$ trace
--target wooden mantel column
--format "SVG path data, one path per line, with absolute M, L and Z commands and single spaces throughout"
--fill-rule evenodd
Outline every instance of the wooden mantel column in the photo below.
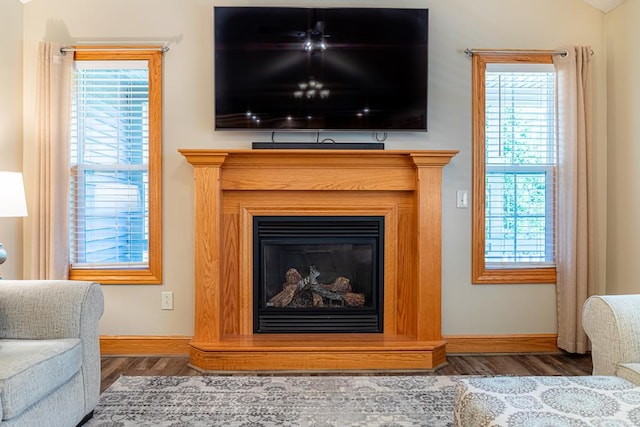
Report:
M 222 226 L 222 204 L 221 167 L 226 158 L 226 153 L 218 153 L 214 155 L 190 156 L 189 161 L 194 167 L 195 228 L 197 231 L 195 235 L 195 298 L 198 302 L 195 306 L 195 323 L 207 327 L 196 328 L 194 337 L 195 341 L 214 342 L 221 339 L 221 297 L 220 292 L 221 286 L 220 261 Z
M 191 346 L 190 365 L 203 371 L 264 370 L 431 369 L 446 363 L 445 343 L 441 335 L 441 274 L 442 170 L 458 152 L 451 150 L 234 150 L 180 149 L 181 153 L 194 168 L 195 232 L 195 331 Z M 254 215 L 329 216 L 381 216 L 385 217 L 384 278 L 384 331 L 379 334 L 254 334 L 251 327 L 253 307 L 252 250 L 252 219 Z
M 419 278 L 429 277 L 441 284 L 442 244 L 441 220 L 442 214 L 441 204 L 442 194 L 441 188 L 442 178 L 442 169 L 450 160 L 442 157 L 439 163 L 427 154 L 412 153 L 411 156 L 417 169 L 417 187 L 415 193 L 417 232 L 419 236 L 416 259 Z M 417 328 L 416 339 L 421 340 L 441 340 L 441 304 L 432 305 L 432 309 L 423 316 L 417 316 Z M 432 301 L 441 301 L 441 286 L 434 286 L 430 287 L 418 287 L 417 304 L 422 305 L 428 304 Z M 435 205 L 439 209 L 433 209 Z

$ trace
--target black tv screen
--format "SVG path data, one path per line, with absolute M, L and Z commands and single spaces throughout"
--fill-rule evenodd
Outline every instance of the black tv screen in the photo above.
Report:
M 215 126 L 217 130 L 318 130 L 355 131 L 373 130 L 382 131 L 427 131 L 428 9 L 372 8 L 223 7 L 216 6 L 214 10 L 215 86 Z

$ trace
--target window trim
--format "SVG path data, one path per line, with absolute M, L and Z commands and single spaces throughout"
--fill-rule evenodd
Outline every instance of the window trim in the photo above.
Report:
M 472 201 L 472 284 L 556 284 L 556 267 L 528 268 L 486 268 L 485 261 L 485 177 L 486 173 L 485 156 L 485 124 L 485 79 L 486 67 L 488 63 L 553 63 L 552 53 L 535 53 L 503 52 L 490 52 L 474 53 L 472 57 Z
M 74 61 L 91 60 L 101 61 L 118 60 L 147 60 L 149 76 L 149 164 L 148 168 L 149 190 L 149 212 L 148 267 L 139 269 L 98 269 L 74 268 L 69 264 L 69 278 L 73 280 L 84 280 L 95 281 L 105 284 L 160 284 L 162 280 L 162 107 L 162 54 L 161 46 L 142 46 L 134 50 L 119 46 L 98 46 L 94 48 L 82 45 L 82 49 L 74 50 Z

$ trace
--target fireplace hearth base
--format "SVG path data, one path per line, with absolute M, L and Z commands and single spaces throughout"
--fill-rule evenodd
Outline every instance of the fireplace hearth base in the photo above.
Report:
M 375 370 L 430 370 L 446 365 L 445 342 L 440 340 L 419 342 L 409 337 L 395 336 L 391 337 L 378 334 L 294 334 L 278 335 L 270 334 L 247 337 L 227 337 L 215 344 L 191 341 L 190 366 L 202 372 L 216 371 L 318 371 Z
M 191 342 L 190 365 L 202 371 L 292 371 L 363 370 L 430 370 L 446 364 L 445 344 L 441 334 L 441 193 L 442 169 L 458 151 L 340 150 L 230 150 L 185 149 L 180 151 L 194 168 L 195 230 L 195 309 L 194 336 Z M 255 216 L 373 216 L 384 217 L 384 264 L 383 333 L 257 334 L 253 333 L 253 273 L 250 268 L 252 261 L 252 223 Z

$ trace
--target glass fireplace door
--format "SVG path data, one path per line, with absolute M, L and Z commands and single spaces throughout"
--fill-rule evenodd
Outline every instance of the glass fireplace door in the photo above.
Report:
M 382 332 L 383 236 L 383 217 L 254 217 L 254 333 L 296 332 Z

